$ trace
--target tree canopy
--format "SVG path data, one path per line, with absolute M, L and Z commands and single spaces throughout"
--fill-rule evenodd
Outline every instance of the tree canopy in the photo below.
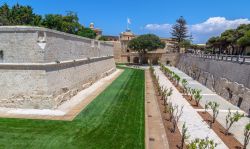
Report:
M 148 51 L 152 51 L 161 48 L 161 49 L 165 48 L 165 42 L 162 42 L 159 37 L 153 34 L 145 34 L 132 39 L 128 44 L 128 48 L 134 51 L 137 51 L 139 54 L 140 63 L 144 63 L 145 61 L 144 56 Z
M 6 4 L 3 4 L 0 8 L 0 25 L 24 25 L 35 26 L 44 27 L 72 34 L 78 35 L 83 37 L 92 38 L 92 39 L 96 37 L 96 33 L 92 30 L 88 28 L 86 28 L 79 23 L 79 19 L 76 13 L 70 11 L 65 14 L 67 15 L 55 14 L 47 14 L 44 16 L 39 15 L 34 13 L 32 7 L 28 6 L 24 6 L 20 5 L 18 3 L 10 7 Z
M 245 52 L 245 48 L 248 46 L 250 46 L 250 24 L 243 24 L 238 27 L 239 28 L 234 29 L 230 29 L 223 32 L 220 36 L 216 37 L 212 37 L 206 42 L 207 48 L 211 48 L 213 52 L 212 53 L 234 54 L 244 54 Z
M 144 34 L 146 35 L 142 35 L 135 38 L 130 41 L 128 45 L 129 49 L 136 51 L 138 51 L 140 53 L 146 53 L 148 51 L 152 51 L 160 48 L 164 48 L 165 47 L 165 43 L 161 41 L 159 37 L 153 34 Z
M 173 38 L 177 40 L 178 44 L 179 43 L 185 40 L 188 36 L 187 34 L 188 34 L 187 22 L 186 21 L 182 15 L 181 17 L 176 20 L 176 25 L 175 23 L 172 27 L 171 35 L 172 33 Z

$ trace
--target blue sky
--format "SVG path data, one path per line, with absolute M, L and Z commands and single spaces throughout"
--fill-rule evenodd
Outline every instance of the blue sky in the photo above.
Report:
M 179 16 L 183 16 L 187 21 L 189 26 L 189 30 L 193 35 L 195 43 L 205 43 L 208 37 L 220 34 L 224 29 L 235 28 L 240 24 L 245 23 L 250 23 L 250 14 L 249 12 L 250 0 L 238 0 L 240 1 L 232 0 L 2 0 L 0 3 L 5 3 L 12 5 L 18 2 L 19 3 L 25 5 L 29 5 L 33 7 L 35 12 L 39 14 L 57 13 L 64 14 L 68 11 L 72 11 L 77 12 L 81 23 L 87 26 L 92 22 L 94 22 L 96 27 L 103 28 L 104 34 L 111 35 L 117 35 L 126 29 L 127 16 L 131 19 L 132 24 L 129 26 L 135 34 L 154 33 L 162 37 L 171 37 L 169 33 L 171 26 Z

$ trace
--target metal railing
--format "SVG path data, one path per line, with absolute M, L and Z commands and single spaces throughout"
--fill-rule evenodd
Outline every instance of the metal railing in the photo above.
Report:
M 199 57 L 201 58 L 215 60 L 226 61 L 238 63 L 243 64 L 250 64 L 250 56 L 235 55 L 231 55 L 215 54 L 187 54 L 195 57 Z

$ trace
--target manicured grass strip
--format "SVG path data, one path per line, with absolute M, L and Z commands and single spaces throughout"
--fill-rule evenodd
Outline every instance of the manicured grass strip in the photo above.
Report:
M 131 149 L 143 149 L 145 145 L 144 144 L 144 70 L 126 69 L 115 81 L 90 104 L 71 122 L 63 121 L 32 120 L 18 119 L 0 119 L 0 148 L 61 148 L 79 148 L 112 149 L 122 148 Z

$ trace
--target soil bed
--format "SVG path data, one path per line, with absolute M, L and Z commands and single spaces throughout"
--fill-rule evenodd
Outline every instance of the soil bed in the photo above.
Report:
M 224 135 L 225 129 L 218 121 L 214 121 L 216 122 L 212 124 L 212 128 L 213 130 L 226 145 L 231 149 L 243 149 L 243 145 L 236 139 L 234 137 L 232 134 L 226 135 L 228 136 Z M 211 119 L 212 121 L 212 116 L 207 112 L 198 112 L 198 114 L 202 117 L 204 121 L 210 125 Z
M 199 103 L 197 107 L 196 104 L 196 103 L 194 99 L 192 100 L 191 101 L 191 96 L 189 95 L 183 95 L 183 96 L 189 103 L 194 109 L 203 109 L 203 108 Z M 171 82 L 181 94 L 184 94 L 183 89 L 180 85 L 178 85 L 171 79 L 166 75 L 164 74 Z
M 169 121 L 170 114 L 166 112 L 165 111 L 164 102 L 165 101 L 161 100 L 161 96 L 159 96 L 159 93 L 157 89 L 156 81 L 153 77 L 152 74 L 153 73 L 150 73 L 153 80 L 155 92 L 157 95 L 157 100 L 160 110 L 164 125 L 165 130 L 169 144 L 169 148 L 171 149 L 180 148 L 181 140 L 182 137 L 180 132 L 177 126 L 176 125 L 176 129 L 174 133 L 172 133 L 172 130 L 173 126 L 172 122 Z M 184 145 L 184 149 L 186 149 L 186 145 Z
M 196 102 L 193 100 L 195 99 L 191 100 L 191 96 L 187 95 L 183 95 L 183 96 L 187 101 L 187 103 L 188 101 L 190 105 L 195 109 L 204 109 L 199 103 L 197 107 L 196 105 Z

